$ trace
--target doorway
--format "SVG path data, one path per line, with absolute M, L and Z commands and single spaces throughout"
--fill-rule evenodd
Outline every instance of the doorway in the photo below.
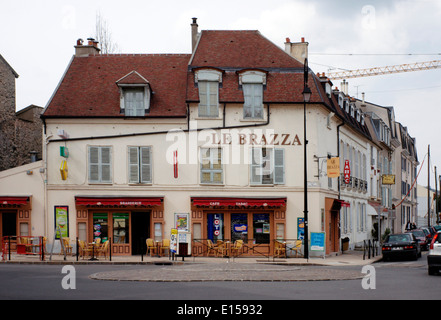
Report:
M 17 234 L 17 212 L 3 212 L 0 214 L 1 216 L 1 226 L 2 224 L 1 232 L 2 232 L 1 236 L 16 236 Z
M 131 222 L 132 228 L 132 255 L 139 255 L 143 253 L 145 254 L 146 246 L 146 242 L 145 244 L 146 239 L 150 237 L 150 212 L 132 212 L 131 214 L 132 224 Z

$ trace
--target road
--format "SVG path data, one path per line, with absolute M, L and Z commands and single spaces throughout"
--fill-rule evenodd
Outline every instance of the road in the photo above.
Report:
M 441 275 L 428 276 L 426 252 L 422 257 L 416 261 L 379 262 L 372 265 L 374 273 L 370 272 L 371 280 L 375 285 L 375 289 L 363 289 L 363 279 L 327 281 L 214 281 L 164 282 L 134 281 L 107 281 L 90 279 L 92 274 L 118 271 L 123 273 L 147 271 L 159 271 L 165 266 L 147 265 L 75 265 L 74 272 L 62 272 L 63 265 L 0 264 L 0 300 L 154 300 L 174 301 L 176 307 L 182 302 L 189 301 L 193 303 L 204 300 L 219 303 L 224 300 L 240 302 L 265 301 L 271 300 L 275 303 L 288 300 L 390 300 L 406 300 L 410 299 L 423 300 L 439 299 L 439 290 L 441 283 Z M 361 267 L 331 267 L 309 266 L 319 272 L 326 272 L 335 269 L 348 272 L 361 271 Z M 67 282 L 66 277 L 75 275 L 75 281 Z M 76 288 L 65 288 L 72 285 Z

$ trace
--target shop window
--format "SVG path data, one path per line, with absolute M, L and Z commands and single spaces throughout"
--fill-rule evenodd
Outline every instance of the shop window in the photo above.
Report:
M 248 215 L 246 214 L 231 214 L 231 241 L 233 242 L 237 240 L 243 240 L 246 244 L 248 237 L 248 219 L 247 221 Z
M 101 239 L 101 243 L 108 240 L 108 214 L 106 213 L 94 213 L 93 216 L 93 237 L 94 241 L 99 238 Z
M 79 222 L 78 225 L 78 236 L 79 240 L 86 241 L 87 243 L 87 224 L 84 222 Z
M 218 240 L 224 240 L 224 215 L 220 213 L 217 213 L 213 214 L 207 214 L 207 238 L 215 242 Z
M 154 223 L 154 237 L 155 241 L 162 241 L 162 224 L 160 223 Z
M 276 239 L 278 240 L 282 240 L 284 239 L 285 229 L 285 225 L 282 223 L 277 223 L 276 226 Z
M 23 236 L 29 236 L 29 227 L 28 223 L 20 223 L 20 235 Z
M 256 244 L 269 244 L 270 242 L 270 225 L 269 214 L 254 214 L 253 217 L 253 229 L 255 241 Z
M 113 213 L 113 243 L 118 244 L 125 244 L 129 243 L 129 213 Z
M 202 235 L 201 224 L 199 223 L 194 223 L 193 226 L 193 239 L 202 239 Z

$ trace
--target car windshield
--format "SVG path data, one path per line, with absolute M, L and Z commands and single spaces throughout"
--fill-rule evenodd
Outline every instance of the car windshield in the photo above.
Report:
M 388 241 L 389 242 L 409 242 L 411 240 L 410 235 L 406 234 L 398 234 L 394 235 L 390 235 Z
M 425 237 L 425 235 L 423 231 L 412 231 L 412 232 L 415 236 L 416 237 Z

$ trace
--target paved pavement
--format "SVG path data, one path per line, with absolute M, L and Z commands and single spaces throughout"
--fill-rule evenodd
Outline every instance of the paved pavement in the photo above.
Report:
M 75 265 L 86 264 L 109 265 L 134 265 L 133 269 L 125 268 L 121 270 L 98 272 L 89 276 L 91 279 L 119 281 L 211 281 L 299 281 L 358 279 L 362 278 L 366 275 L 361 272 L 362 266 L 371 264 L 381 259 L 381 255 L 363 259 L 363 251 L 346 251 L 345 253 L 323 257 L 313 257 L 309 259 L 300 258 L 274 259 L 270 257 L 245 257 L 229 258 L 195 257 L 176 258 L 173 260 L 168 257 L 132 256 L 125 257 L 113 256 L 111 261 L 100 256 L 97 261 L 92 261 L 71 256 L 67 256 L 65 261 L 64 256 L 56 254 L 46 256 L 45 261 L 40 261 L 38 256 L 22 255 L 12 255 L 11 260 L 2 263 L 49 264 L 66 264 Z M 156 268 L 140 268 L 139 265 L 156 265 Z

